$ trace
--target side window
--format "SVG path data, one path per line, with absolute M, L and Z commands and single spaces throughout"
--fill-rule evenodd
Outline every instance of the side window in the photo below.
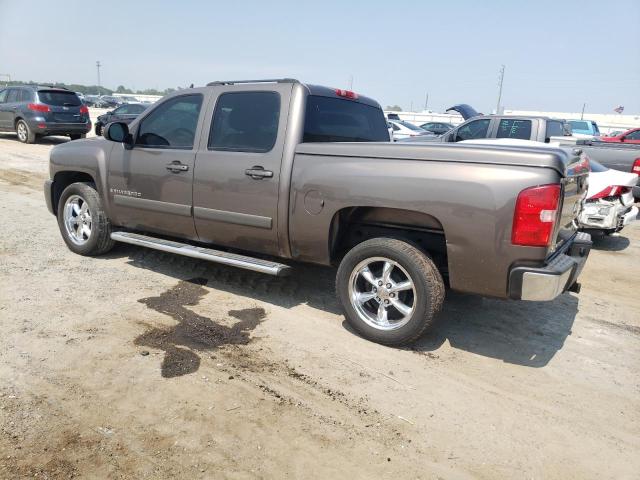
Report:
M 112 112 L 117 115 L 126 114 L 130 113 L 129 111 L 129 107 L 128 105 L 124 105 L 122 106 L 117 108 Z
M 510 119 L 504 119 L 499 122 L 496 138 L 508 138 L 530 140 L 531 136 L 532 123 L 530 120 Z
M 635 130 L 637 131 L 632 132 L 626 136 L 626 139 L 633 140 L 640 140 L 640 130 Z
M 464 125 L 457 130 L 454 141 L 458 141 L 483 138 L 486 138 L 490 123 L 490 119 L 480 119 L 469 122 L 468 124 Z
M 0 105 L 1 103 L 5 103 L 7 102 L 7 98 L 8 90 L 6 89 L 1 91 L 0 92 Z
M 400 127 L 394 123 L 391 123 L 391 125 L 393 129 L 393 131 L 399 131 L 400 129 Z
M 275 92 L 234 92 L 232 93 L 224 93 L 218 98 L 215 109 L 208 142 L 208 149 L 213 150 L 255 152 L 269 152 L 275 144 L 278 131 L 280 108 L 280 95 Z
M 162 103 L 141 122 L 137 135 L 136 146 L 160 148 L 189 149 L 193 148 L 195 134 L 202 102 L 202 94 L 174 97 Z
M 31 102 L 34 100 L 32 91 L 26 89 L 22 89 L 20 92 L 18 99 L 19 102 Z
M 9 103 L 13 103 L 17 102 L 18 92 L 18 90 L 16 89 L 9 89 L 8 92 L 7 102 Z
M 560 137 L 564 135 L 564 132 L 562 122 L 556 121 L 548 121 L 546 129 L 545 142 L 549 142 L 551 137 Z

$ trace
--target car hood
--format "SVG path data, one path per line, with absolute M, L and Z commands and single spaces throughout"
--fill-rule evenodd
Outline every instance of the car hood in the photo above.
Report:
M 611 169 L 609 169 L 603 172 L 590 172 L 587 199 L 602 191 L 606 188 L 612 186 L 622 186 L 635 187 L 638 181 L 638 175 L 634 173 L 629 173 Z

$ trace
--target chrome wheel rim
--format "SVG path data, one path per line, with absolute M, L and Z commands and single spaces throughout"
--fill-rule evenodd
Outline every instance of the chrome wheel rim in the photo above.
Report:
M 406 270 L 398 263 L 385 257 L 373 257 L 362 261 L 353 269 L 349 283 L 349 296 L 351 304 L 360 319 L 373 328 L 386 331 L 398 329 L 405 325 L 411 318 L 415 309 L 417 297 L 414 281 Z
M 27 130 L 26 126 L 23 122 L 19 122 L 17 126 L 17 133 L 18 137 L 21 141 L 25 141 L 27 138 Z
M 92 219 L 87 202 L 80 195 L 72 195 L 65 202 L 63 213 L 63 219 L 68 238 L 76 245 L 83 245 L 89 240 L 92 230 Z

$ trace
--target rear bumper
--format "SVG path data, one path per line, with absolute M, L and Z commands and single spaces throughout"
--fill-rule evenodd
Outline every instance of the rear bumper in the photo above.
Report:
M 55 211 L 54 213 L 52 194 L 53 184 L 53 180 L 45 180 L 44 185 L 44 192 L 45 200 L 48 210 L 54 215 L 56 215 Z
M 90 121 L 81 123 L 65 123 L 45 122 L 31 121 L 29 125 L 33 132 L 39 135 L 62 135 L 85 134 L 91 131 L 92 126 Z
M 577 279 L 588 257 L 592 244 L 590 235 L 581 232 L 576 234 L 572 242 L 542 267 L 518 266 L 511 269 L 509 276 L 509 297 L 513 299 L 535 301 L 547 301 L 552 300 L 568 290 L 579 290 Z

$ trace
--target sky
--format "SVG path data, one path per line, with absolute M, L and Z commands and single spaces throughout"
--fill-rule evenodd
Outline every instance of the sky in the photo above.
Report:
M 292 77 L 305 82 L 352 90 L 377 99 L 383 107 L 398 104 L 404 109 L 422 110 L 429 94 L 428 109 L 439 112 L 456 103 L 468 103 L 487 114 L 496 108 L 500 67 L 506 65 L 501 105 L 507 109 L 579 112 L 585 102 L 587 113 L 609 113 L 620 104 L 628 114 L 640 114 L 640 0 L 574 0 L 502 1 L 496 0 L 378 1 L 213 1 L 76 1 L 0 0 L 0 74 L 9 74 L 12 79 L 87 84 L 97 84 L 96 60 L 100 60 L 102 85 L 115 89 L 119 84 L 136 89 L 202 85 L 214 80 Z

